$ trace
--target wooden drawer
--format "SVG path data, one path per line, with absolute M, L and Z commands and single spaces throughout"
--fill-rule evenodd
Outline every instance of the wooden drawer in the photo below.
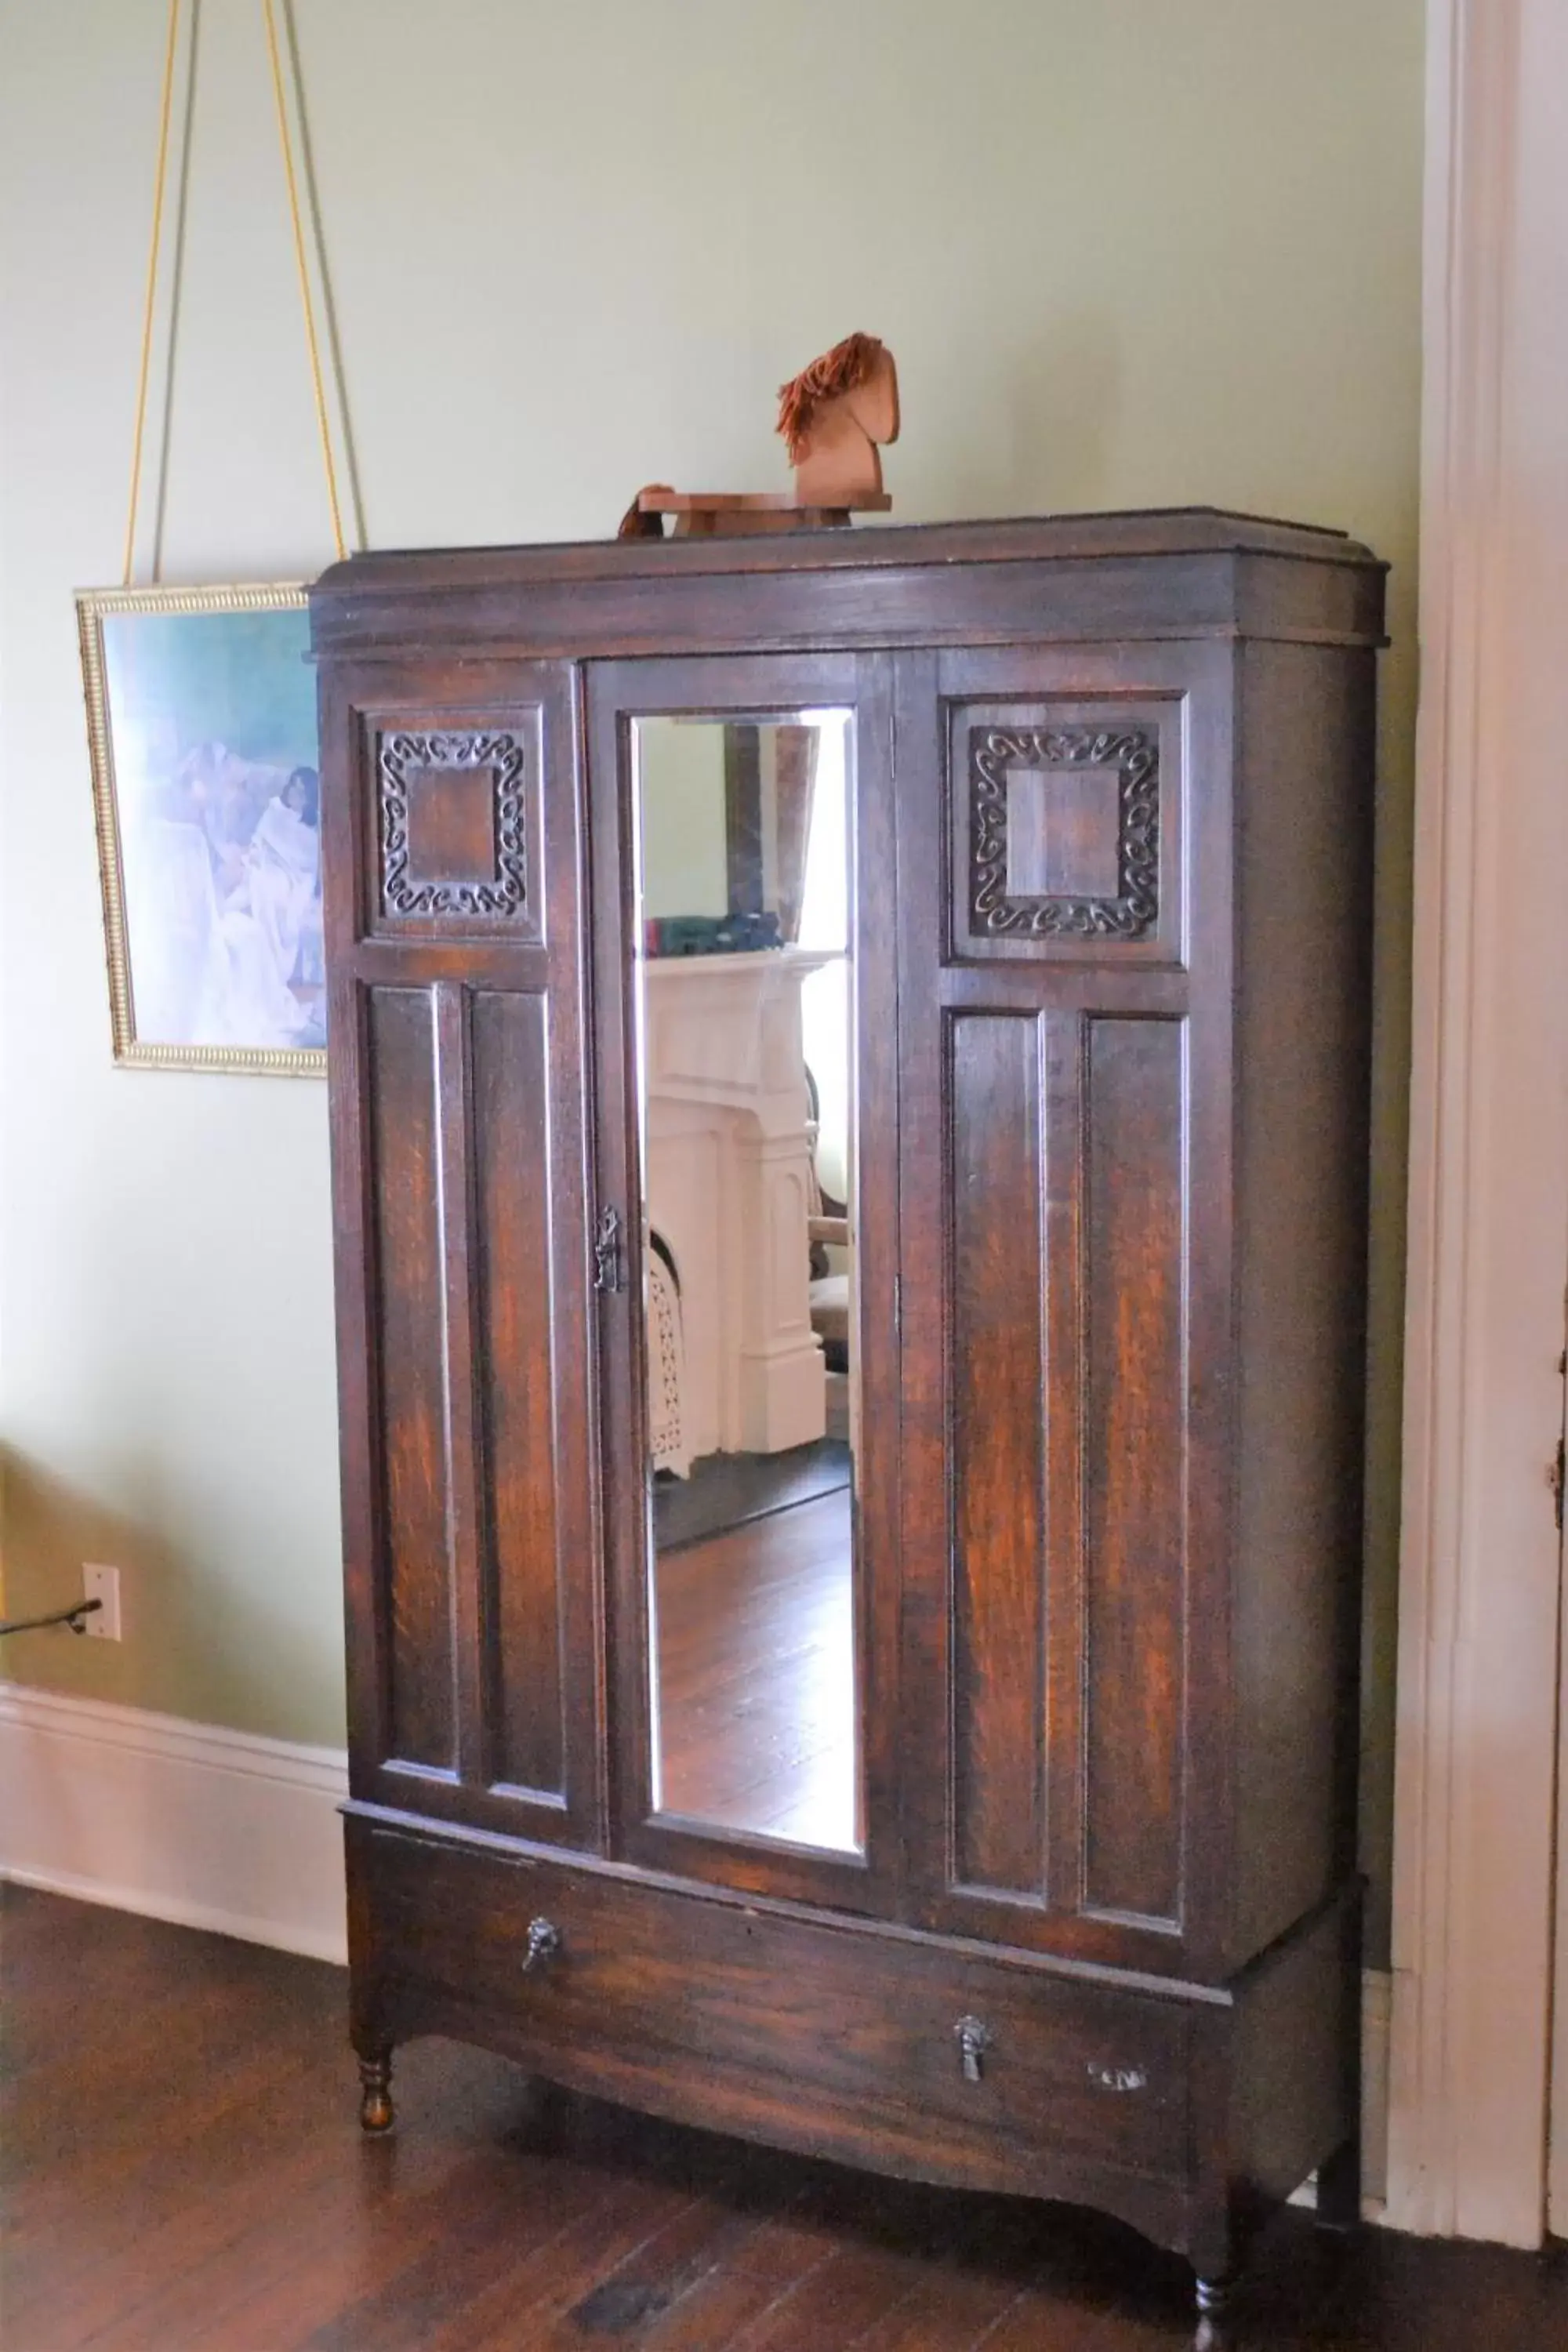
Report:
M 555 2079 L 682 2116 L 856 2160 L 874 2131 L 883 2168 L 985 2186 L 1037 2189 L 1044 2159 L 1069 2158 L 1179 2182 L 1189 2175 L 1188 2074 L 1194 2022 L 1189 2003 L 1052 1974 L 1025 1961 L 964 1955 L 910 1935 L 762 1914 L 731 1902 L 353 1824 L 350 1853 L 372 1948 L 354 1955 L 387 1989 L 391 2010 L 411 2021 L 469 2028 L 482 2013 L 503 2045 Z M 560 1937 L 552 1956 L 529 1966 L 531 1926 L 545 1919 Z

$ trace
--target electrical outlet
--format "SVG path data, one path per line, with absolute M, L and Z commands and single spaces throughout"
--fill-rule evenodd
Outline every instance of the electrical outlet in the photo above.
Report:
M 83 1569 L 85 1597 L 100 1601 L 101 1606 L 85 1618 L 85 1633 L 90 1638 L 118 1642 L 121 1640 L 120 1571 L 116 1567 L 85 1563 Z

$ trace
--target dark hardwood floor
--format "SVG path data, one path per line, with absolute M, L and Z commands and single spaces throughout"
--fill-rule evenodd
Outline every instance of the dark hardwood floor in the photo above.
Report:
M 658 1558 L 657 1575 L 663 1811 L 827 1848 L 853 1849 L 857 1843 L 851 1505 L 847 1487 L 780 1509 Z
M 444 2042 L 417 2043 L 398 2056 L 399 2131 L 385 2142 L 361 2139 L 338 1969 L 15 1888 L 3 1890 L 5 2249 L 0 2267 L 0 2338 L 11 2352 L 542 2352 L 612 2343 L 650 2352 L 1156 2352 L 1191 2344 L 1190 2273 L 1117 2226 L 1064 2209 L 955 2195 L 861 2177 L 534 2090 L 506 2064 Z M 1304 2216 L 1284 2214 L 1267 2242 L 1230 2341 L 1272 2352 L 1559 2352 L 1568 2344 L 1568 2263 L 1480 2248 L 1426 2245 L 1371 2231 L 1348 2249 L 1317 2238 Z

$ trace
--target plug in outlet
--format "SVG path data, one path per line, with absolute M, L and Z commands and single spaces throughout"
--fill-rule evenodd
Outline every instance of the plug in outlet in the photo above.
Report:
M 89 1599 L 97 1599 L 102 1605 L 86 1617 L 84 1631 L 89 1637 L 119 1643 L 121 1639 L 120 1572 L 116 1567 L 85 1563 L 83 1569 L 85 1596 Z

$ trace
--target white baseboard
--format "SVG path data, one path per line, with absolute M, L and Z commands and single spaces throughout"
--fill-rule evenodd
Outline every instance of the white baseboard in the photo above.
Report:
M 333 1962 L 346 1959 L 342 1833 L 337 1810 L 348 1791 L 344 1752 L 309 1747 L 9 1683 L 0 1685 L 0 1878 Z

